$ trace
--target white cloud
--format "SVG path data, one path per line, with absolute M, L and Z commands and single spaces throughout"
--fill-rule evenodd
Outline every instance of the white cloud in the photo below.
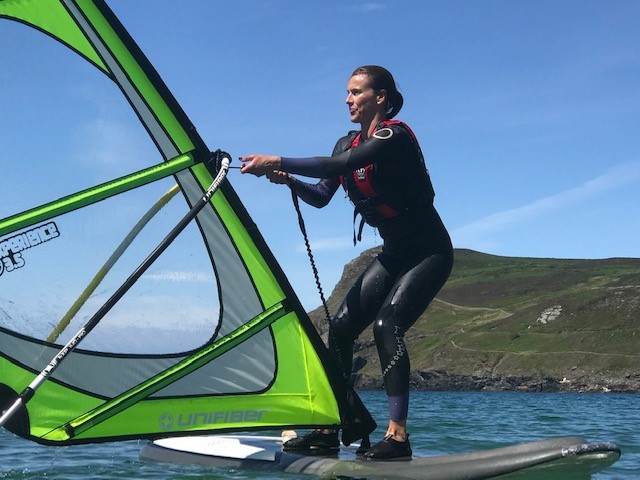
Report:
M 331 237 L 316 239 L 310 241 L 312 252 L 321 251 L 353 250 L 353 238 L 348 236 L 340 236 L 338 237 Z M 370 231 L 363 232 L 362 241 L 358 243 L 358 247 L 370 248 L 379 245 L 381 240 Z M 295 251 L 299 253 L 303 252 L 306 253 L 306 248 L 304 244 L 301 244 L 296 247 Z
M 143 275 L 143 278 L 151 280 L 160 281 L 183 282 L 212 282 L 213 280 L 211 276 L 201 272 L 185 272 L 176 271 L 172 272 L 167 272 Z
M 364 3 L 360 8 L 364 11 L 368 12 L 369 11 L 373 11 L 386 10 L 388 6 L 382 3 L 368 2 L 369 3 Z
M 617 189 L 640 180 L 640 161 L 635 161 L 618 165 L 607 172 L 578 186 L 557 194 L 549 196 L 520 207 L 499 212 L 477 220 L 457 229 L 452 232 L 456 244 L 472 244 L 477 248 L 481 247 L 485 248 L 491 245 L 495 245 L 495 241 L 487 237 L 491 234 L 508 228 L 527 219 L 562 209 L 570 205 L 601 193 Z
M 345 236 L 339 237 L 329 237 L 325 238 L 317 239 L 310 241 L 311 248 L 313 252 L 320 251 L 330 251 L 341 250 L 348 248 L 352 246 L 352 240 Z M 306 248 L 304 244 L 300 244 L 296 249 L 297 252 L 306 252 Z
M 389 7 L 387 4 L 380 2 L 365 2 L 360 4 L 351 5 L 346 8 L 347 11 L 351 11 L 361 13 L 371 12 L 385 10 Z
M 86 164 L 88 157 L 94 165 L 99 165 L 105 167 L 129 165 L 132 157 L 138 159 L 135 157 L 148 158 L 144 154 L 146 141 L 139 138 L 136 126 L 128 125 L 122 122 L 114 120 L 96 119 L 83 125 L 78 135 L 77 146 L 78 152 L 76 156 Z M 150 157 L 155 160 L 159 160 L 158 155 Z

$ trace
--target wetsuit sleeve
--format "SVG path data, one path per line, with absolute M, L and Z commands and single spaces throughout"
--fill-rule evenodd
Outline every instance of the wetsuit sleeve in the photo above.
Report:
M 294 177 L 290 177 L 289 185 L 295 192 L 298 197 L 308 204 L 318 208 L 321 208 L 327 205 L 340 185 L 340 181 L 338 177 L 327 178 L 321 179 L 317 184 L 312 184 L 298 180 Z M 351 131 L 346 135 L 338 140 L 332 152 L 332 156 L 336 156 L 347 150 L 350 146 L 357 133 L 356 131 Z M 288 159 L 295 163 L 302 164 L 306 162 L 317 163 L 315 156 L 310 158 Z M 311 169 L 317 168 L 318 166 L 311 166 Z
M 329 178 L 345 174 L 365 165 L 387 160 L 394 160 L 393 152 L 400 151 L 413 141 L 406 130 L 398 126 L 391 126 L 380 130 L 365 142 L 340 154 L 330 157 L 321 157 L 299 158 L 282 157 L 281 165 L 279 169 L 287 172 L 315 178 Z
M 340 185 L 338 178 L 324 179 L 315 184 L 312 184 L 293 178 L 291 180 L 290 187 L 295 191 L 296 195 L 306 203 L 315 207 L 321 208 L 327 205 Z

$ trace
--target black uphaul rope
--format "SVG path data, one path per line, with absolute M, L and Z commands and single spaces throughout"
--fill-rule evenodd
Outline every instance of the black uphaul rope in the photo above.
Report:
M 314 259 L 308 238 L 304 221 L 301 212 L 294 182 L 289 177 L 288 184 L 291 190 L 292 199 L 298 218 L 299 227 L 304 238 L 306 248 L 315 279 L 317 287 L 322 303 L 326 319 L 328 323 L 332 320 L 329 311 L 320 282 L 319 275 Z

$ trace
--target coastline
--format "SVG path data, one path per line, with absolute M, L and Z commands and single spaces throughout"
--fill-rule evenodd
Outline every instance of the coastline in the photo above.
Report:
M 558 393 L 624 393 L 635 394 L 640 393 L 640 374 L 628 374 L 621 378 L 588 378 L 580 376 L 569 379 L 565 378 L 559 379 L 549 376 L 517 375 L 505 375 L 488 372 L 469 375 L 456 374 L 438 370 L 412 372 L 410 380 L 410 388 L 414 391 L 437 391 L 470 392 L 486 391 Z M 359 375 L 357 372 L 354 376 L 354 384 L 358 390 L 382 390 L 383 386 L 380 378 Z

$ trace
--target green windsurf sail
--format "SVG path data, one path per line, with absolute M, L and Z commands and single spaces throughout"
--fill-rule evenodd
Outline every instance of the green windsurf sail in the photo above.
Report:
M 101 0 L 0 0 L 0 35 L 4 69 L 0 76 L 0 99 L 7 114 L 0 121 L 0 131 L 5 132 L 2 149 L 5 189 L 0 210 L 0 406 L 5 409 L 112 294 L 165 234 L 179 221 L 204 194 L 217 172 L 210 151 L 159 76 L 108 6 Z M 5 426 L 16 434 L 41 443 L 58 445 L 213 432 L 308 426 L 341 426 L 346 444 L 373 430 L 375 424 L 353 390 L 346 384 L 277 263 L 227 179 L 196 218 L 139 279 Z M 181 193 L 163 198 L 176 182 Z

